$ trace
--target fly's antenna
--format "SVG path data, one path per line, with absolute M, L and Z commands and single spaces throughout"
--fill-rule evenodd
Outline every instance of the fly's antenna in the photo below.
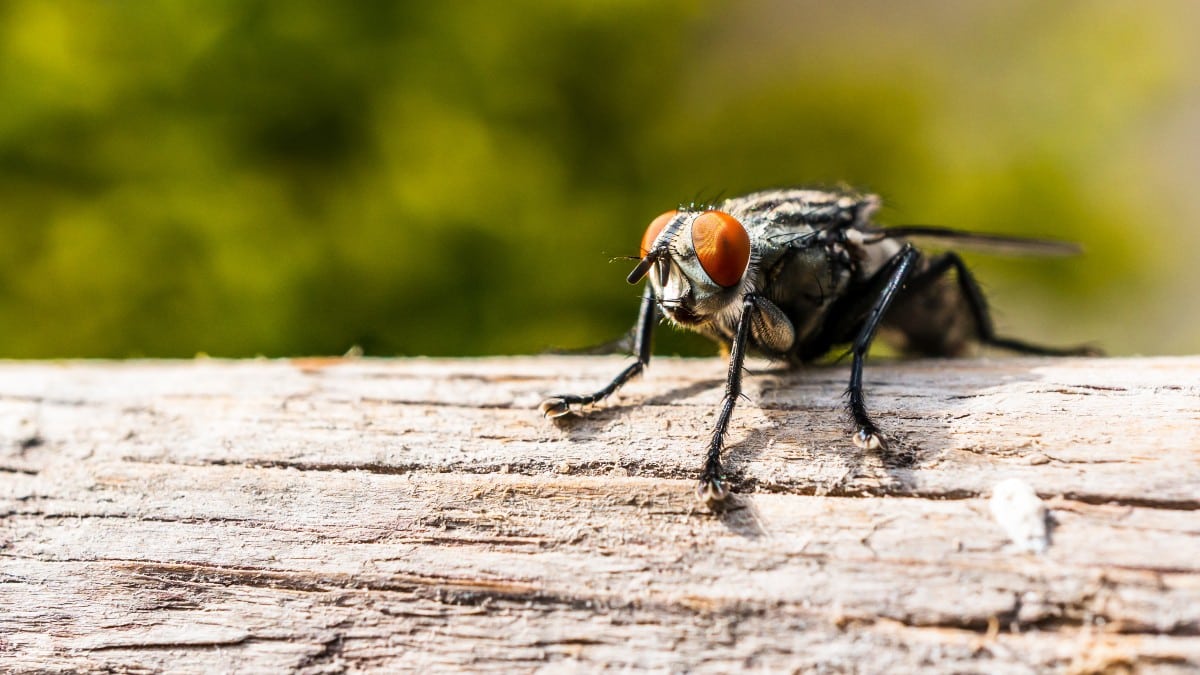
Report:
M 684 219 L 676 216 L 658 236 L 652 249 L 643 257 L 627 278 L 627 283 L 636 284 L 644 278 L 654 264 L 665 259 L 669 261 L 668 251 L 671 244 L 679 233 Z M 661 283 L 665 284 L 670 267 L 664 263 L 660 268 L 659 272 Z
M 639 263 L 627 277 L 628 284 L 635 284 L 642 280 L 647 274 L 650 268 L 656 260 L 656 257 L 652 251 L 651 253 L 641 259 Z

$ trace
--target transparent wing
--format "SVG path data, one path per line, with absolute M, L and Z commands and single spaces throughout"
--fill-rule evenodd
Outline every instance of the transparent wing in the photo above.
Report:
M 636 328 L 632 328 L 621 336 L 613 340 L 604 343 L 576 348 L 551 348 L 540 353 L 551 355 L 591 355 L 632 354 L 634 350 Z
M 867 243 L 873 243 L 884 239 L 901 238 L 919 238 L 963 246 L 983 252 L 1007 255 L 1059 256 L 1071 256 L 1080 254 L 1083 250 L 1079 244 L 1056 240 L 964 231 L 940 226 L 910 225 L 862 230 Z

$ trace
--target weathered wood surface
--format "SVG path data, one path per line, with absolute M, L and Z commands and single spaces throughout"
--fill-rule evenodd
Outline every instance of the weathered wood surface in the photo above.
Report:
M 886 672 L 1194 672 L 1200 659 L 1200 358 L 1076 360 L 1016 359 L 871 364 L 867 371 L 869 401 L 895 445 L 887 455 L 863 452 L 850 443 L 840 405 L 848 368 L 837 365 L 784 374 L 757 363 L 733 423 L 728 465 L 741 487 L 727 510 L 714 515 L 694 502 L 693 480 L 721 393 L 723 361 L 658 359 L 647 376 L 589 415 L 555 424 L 534 410 L 542 395 L 602 385 L 625 362 L 618 358 L 543 357 L 475 360 L 350 360 L 0 364 L 0 671 L 79 670 L 215 672 L 469 669 L 511 672 L 596 670 L 728 672 L 745 669 Z M 1052 544 L 1044 556 L 1015 551 L 989 512 L 987 498 L 995 483 L 1014 476 L 1032 485 L 1052 509 Z

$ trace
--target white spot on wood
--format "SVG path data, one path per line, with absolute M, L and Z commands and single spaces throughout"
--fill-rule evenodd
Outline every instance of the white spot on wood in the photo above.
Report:
M 1011 477 L 995 485 L 989 505 L 992 515 L 1003 528 L 1018 550 L 1041 553 L 1048 548 L 1047 511 L 1045 505 L 1028 483 Z

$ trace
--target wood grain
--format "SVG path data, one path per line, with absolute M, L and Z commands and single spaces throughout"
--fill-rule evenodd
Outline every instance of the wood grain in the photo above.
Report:
M 1200 660 L 1200 358 L 934 360 L 868 365 L 868 401 L 894 445 L 887 454 L 863 452 L 850 443 L 842 403 L 848 367 L 837 364 L 788 373 L 755 362 L 731 430 L 728 464 L 739 494 L 717 514 L 696 503 L 691 490 L 722 390 L 725 365 L 720 359 L 656 359 L 649 374 L 585 416 L 546 421 L 535 410 L 544 394 L 594 390 L 626 363 L 615 356 L 469 359 L 0 363 L 0 671 L 342 672 L 349 670 L 593 671 L 1058 672 L 1196 672 Z M 1043 556 L 1015 550 L 987 508 L 991 488 L 1008 477 L 1028 482 L 1051 508 L 1051 545 Z

